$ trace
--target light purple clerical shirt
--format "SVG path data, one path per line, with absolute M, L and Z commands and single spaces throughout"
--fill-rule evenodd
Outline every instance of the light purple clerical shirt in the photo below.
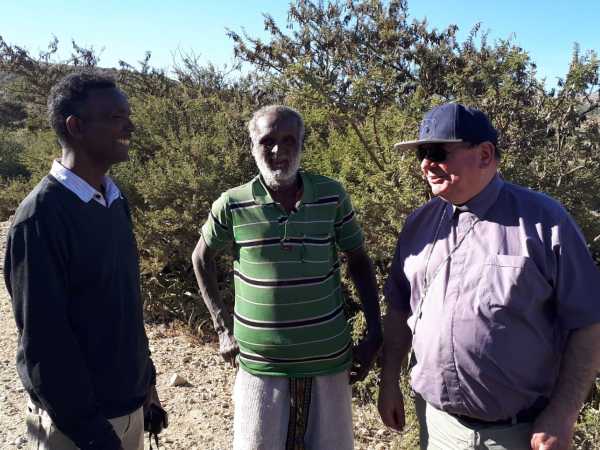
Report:
M 411 385 L 430 405 L 448 412 L 491 421 L 509 418 L 530 407 L 540 398 L 549 398 L 557 378 L 562 354 L 570 331 L 600 321 L 600 274 L 591 257 L 578 227 L 560 204 L 548 196 L 505 182 L 497 175 L 487 187 L 460 209 L 437 197 L 409 215 L 401 233 L 385 290 L 387 299 L 393 308 L 412 311 L 408 321 L 413 334 L 413 347 L 417 363 L 411 370 Z

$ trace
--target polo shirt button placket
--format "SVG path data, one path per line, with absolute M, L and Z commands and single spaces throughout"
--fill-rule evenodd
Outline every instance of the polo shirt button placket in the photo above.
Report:
M 293 249 L 292 245 L 288 244 L 287 229 L 288 221 L 289 217 L 287 216 L 281 216 L 279 220 L 279 223 L 283 225 L 284 229 L 283 236 L 280 243 L 282 251 L 291 252 Z

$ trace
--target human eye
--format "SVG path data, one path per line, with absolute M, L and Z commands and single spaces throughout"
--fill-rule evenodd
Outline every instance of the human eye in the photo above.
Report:
M 112 119 L 119 120 L 126 120 L 130 118 L 130 111 L 125 109 L 117 109 L 112 112 L 111 117 Z
M 292 136 L 287 136 L 285 137 L 284 137 L 283 141 L 282 141 L 284 145 L 286 145 L 290 146 L 295 144 L 296 143 L 296 139 Z
M 264 147 L 269 148 L 273 147 L 275 143 L 273 139 L 268 137 L 260 140 L 259 143 L 261 145 Z

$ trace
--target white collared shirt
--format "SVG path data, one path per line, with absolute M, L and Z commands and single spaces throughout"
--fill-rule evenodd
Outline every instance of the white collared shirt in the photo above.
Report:
M 109 176 L 104 176 L 103 183 L 105 190 L 105 197 L 88 183 L 73 172 L 62 165 L 58 160 L 54 160 L 51 168 L 50 173 L 56 180 L 79 197 L 83 202 L 87 203 L 93 199 L 105 207 L 109 207 L 114 200 L 121 197 L 121 193 L 119 189 Z

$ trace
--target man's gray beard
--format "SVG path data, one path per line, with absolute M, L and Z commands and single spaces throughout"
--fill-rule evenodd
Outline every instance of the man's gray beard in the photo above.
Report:
M 290 166 L 284 173 L 280 170 L 272 171 L 268 166 L 262 154 L 260 154 L 253 152 L 254 159 L 259 171 L 268 187 L 274 190 L 289 186 L 295 182 L 300 164 L 300 152 L 297 153 L 294 158 L 290 160 Z

